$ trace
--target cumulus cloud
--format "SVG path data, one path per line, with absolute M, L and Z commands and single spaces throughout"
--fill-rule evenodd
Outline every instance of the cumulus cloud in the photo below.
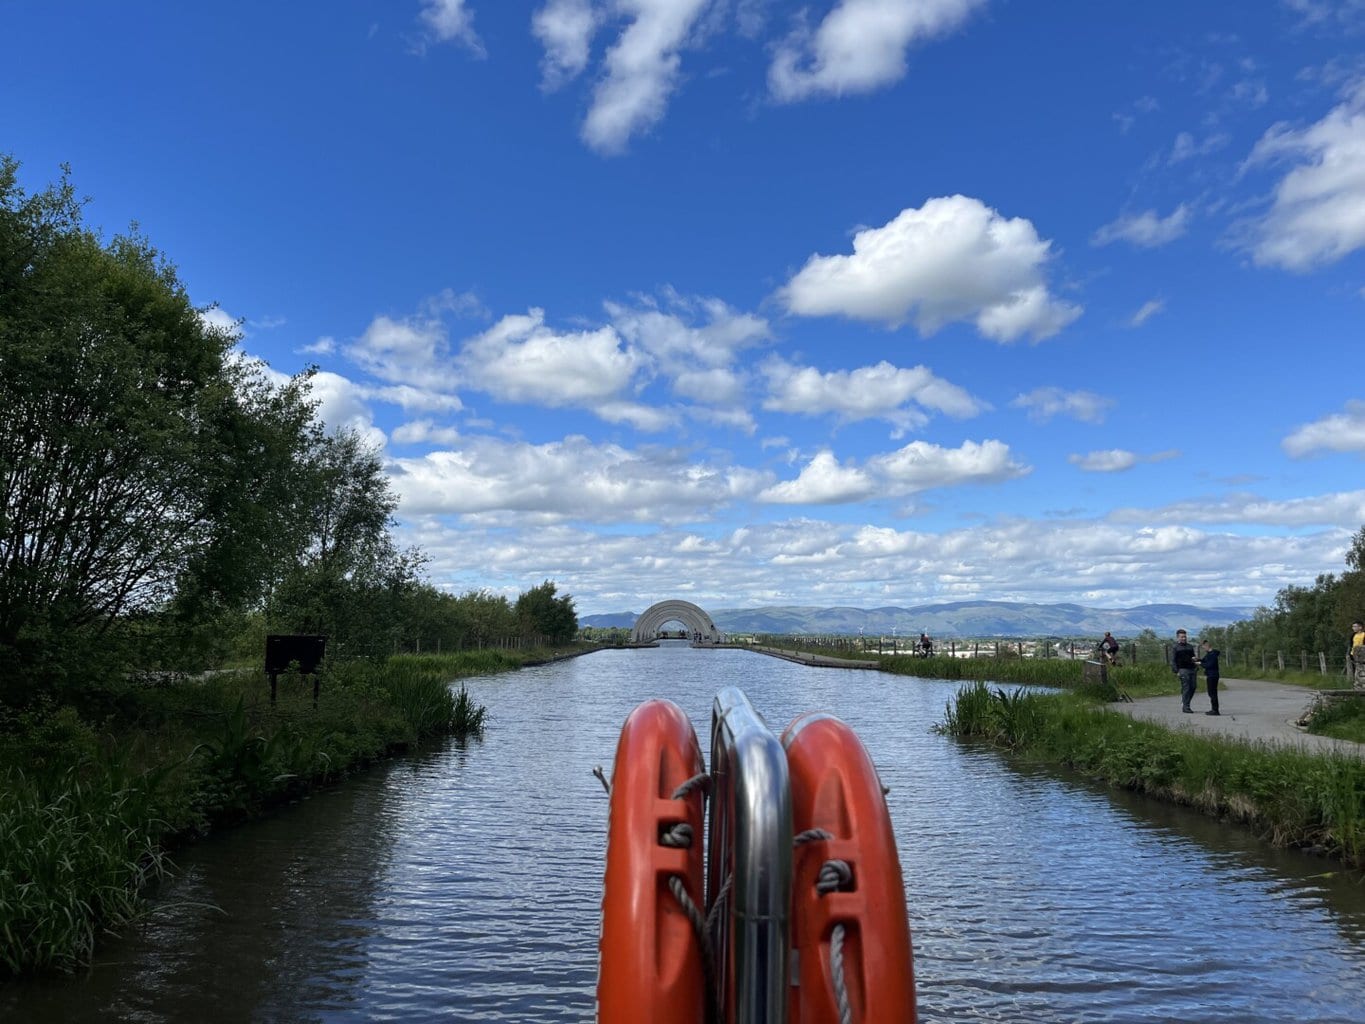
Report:
M 538 445 L 481 437 L 471 438 L 448 450 L 434 451 L 421 457 L 394 459 L 391 478 L 405 515 L 452 514 L 464 515 L 493 512 L 537 513 L 549 520 L 577 519 L 598 522 L 672 523 L 708 519 L 717 508 L 754 494 L 771 480 L 771 474 L 687 460 L 681 453 L 666 450 L 634 451 L 612 444 L 597 445 L 578 435 L 560 441 Z
M 1321 452 L 1350 452 L 1365 453 L 1365 400 L 1349 400 L 1344 411 L 1298 427 L 1281 442 L 1282 449 L 1293 458 L 1301 458 Z
M 457 42 L 481 57 L 484 53 L 483 45 L 473 28 L 473 13 L 466 5 L 465 0 L 424 0 L 419 16 L 429 38 L 437 42 Z
M 1136 328 L 1141 326 L 1152 317 L 1164 311 L 1166 303 L 1161 299 L 1152 299 L 1143 304 L 1129 319 L 1128 326 L 1132 328 Z
M 813 32 L 800 27 L 777 48 L 768 76 L 770 90 L 778 100 L 793 101 L 820 94 L 839 95 L 869 92 L 899 80 L 907 71 L 906 52 L 911 45 L 957 30 L 986 0 L 841 0 Z
M 532 31 L 545 50 L 542 62 L 542 88 L 553 90 L 579 75 L 587 66 L 592 38 L 597 28 L 597 17 L 590 0 L 549 0 L 532 17 Z
M 1247 161 L 1247 166 L 1295 159 L 1299 163 L 1277 183 L 1269 212 L 1247 228 L 1249 249 L 1255 264 L 1302 272 L 1335 262 L 1365 246 L 1365 85 L 1358 85 L 1350 96 L 1318 122 L 1301 130 L 1277 123 L 1259 140 Z
M 1107 473 L 1126 471 L 1141 463 L 1154 463 L 1178 457 L 1180 452 L 1172 450 L 1164 451 L 1148 455 L 1143 455 L 1123 449 L 1096 450 L 1085 454 L 1070 454 L 1067 461 L 1084 471 Z
M 535 307 L 523 315 L 506 315 L 488 330 L 464 343 L 458 361 L 470 384 L 502 401 L 527 403 L 553 407 L 586 406 L 615 400 L 629 391 L 642 361 L 636 351 L 623 344 L 619 334 L 610 326 L 588 331 L 558 333 L 546 326 L 544 311 Z
M 764 409 L 803 415 L 832 414 L 842 422 L 882 419 L 892 423 L 899 433 L 928 421 L 923 410 L 945 413 L 958 418 L 969 418 L 989 407 L 962 388 L 938 377 L 922 365 L 911 368 L 897 367 L 886 361 L 852 370 L 822 372 L 812 367 L 801 367 L 775 357 L 762 366 L 769 393 L 763 404 Z
M 621 153 L 632 136 L 646 130 L 663 118 L 668 99 L 677 86 L 681 63 L 680 51 L 710 0 L 616 0 L 614 9 L 631 20 L 604 58 L 605 74 L 595 88 L 591 106 L 582 127 L 582 138 L 592 148 L 603 154 Z
M 821 451 L 814 456 L 801 471 L 796 479 L 779 483 L 763 491 L 759 497 L 761 501 L 784 504 L 827 504 L 853 502 L 875 495 L 876 483 L 868 473 L 855 467 L 841 465 L 830 451 Z
M 796 479 L 775 484 L 757 495 L 759 501 L 780 504 L 824 504 L 854 502 L 871 498 L 901 497 L 927 490 L 971 483 L 995 483 L 1026 475 L 1032 468 L 1014 461 L 1006 444 L 996 440 L 965 442 L 955 450 L 916 440 L 894 452 L 873 456 L 862 466 L 841 463 L 828 451 L 821 451 L 808 462 Z
M 1114 406 L 1116 400 L 1083 390 L 1067 391 L 1058 387 L 1048 386 L 1018 396 L 1010 402 L 1011 407 L 1027 410 L 1030 419 L 1039 422 L 1045 422 L 1058 415 L 1064 415 L 1088 423 L 1102 423 L 1108 410 Z
M 310 394 L 317 402 L 316 416 L 330 434 L 345 429 L 355 430 L 370 446 L 382 449 L 388 441 L 385 433 L 374 424 L 373 414 L 368 403 L 369 393 L 367 389 L 338 374 L 320 370 L 310 381 Z
M 1155 210 L 1148 210 L 1139 214 L 1123 216 L 1097 230 L 1092 239 L 1092 245 L 1101 246 L 1117 241 L 1124 241 L 1143 248 L 1153 248 L 1165 245 L 1184 235 L 1187 229 L 1190 212 L 1187 204 L 1182 204 L 1165 218 L 1160 217 Z
M 415 318 L 395 319 L 382 315 L 375 318 L 358 340 L 345 348 L 347 357 L 371 374 L 383 380 L 400 383 L 416 380 L 430 380 L 437 377 L 447 358 L 447 340 L 444 326 L 436 319 Z
M 430 420 L 425 419 L 404 423 L 392 431 L 392 440 L 397 444 L 415 444 L 430 443 L 449 447 L 458 443 L 461 434 L 455 427 L 439 426 Z
M 1057 333 L 1081 315 L 1081 308 L 1058 300 L 1047 291 L 1043 270 L 1050 256 L 1050 242 L 1040 239 L 1032 223 L 1022 218 L 1006 219 L 977 199 L 956 195 L 931 199 L 921 207 L 906 209 L 887 225 L 856 232 L 851 255 L 813 256 L 778 294 L 789 310 L 802 316 L 840 315 L 897 326 L 912 318 L 920 332 L 927 335 L 954 321 L 972 321 L 982 335 L 1006 343 L 1027 334 L 1036 341 Z

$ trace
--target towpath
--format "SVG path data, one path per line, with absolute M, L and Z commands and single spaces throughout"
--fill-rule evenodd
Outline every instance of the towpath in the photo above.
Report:
M 1308 733 L 1295 723 L 1313 701 L 1315 691 L 1303 687 L 1265 680 L 1247 680 L 1223 677 L 1219 687 L 1220 716 L 1207 716 L 1208 696 L 1201 686 L 1192 704 L 1194 714 L 1182 713 L 1178 695 L 1153 697 L 1109 705 L 1112 709 L 1174 729 L 1184 729 L 1196 734 L 1214 734 L 1249 741 L 1301 748 L 1316 752 L 1337 752 L 1365 757 L 1365 745 Z

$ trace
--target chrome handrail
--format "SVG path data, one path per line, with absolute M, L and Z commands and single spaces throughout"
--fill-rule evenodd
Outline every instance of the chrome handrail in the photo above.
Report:
M 709 905 L 725 903 L 714 920 L 712 939 L 716 966 L 716 1002 L 723 1024 L 766 1024 L 787 1019 L 792 871 L 792 809 L 787 761 L 781 744 L 738 687 L 725 687 L 714 697 L 711 736 L 711 790 L 707 887 Z

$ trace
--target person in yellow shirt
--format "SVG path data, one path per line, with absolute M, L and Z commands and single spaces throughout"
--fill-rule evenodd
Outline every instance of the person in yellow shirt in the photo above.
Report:
M 1352 631 L 1351 644 L 1348 653 L 1348 664 L 1350 668 L 1354 689 L 1365 689 L 1365 625 L 1360 621 L 1355 621 L 1352 625 Z

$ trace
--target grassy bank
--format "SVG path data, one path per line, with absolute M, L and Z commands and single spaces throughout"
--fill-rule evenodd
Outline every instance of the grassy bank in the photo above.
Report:
M 339 778 L 379 758 L 434 737 L 479 735 L 487 714 L 463 686 L 451 688 L 451 680 L 512 669 L 554 656 L 554 652 L 483 650 L 443 656 L 399 656 L 381 664 L 359 662 L 328 666 L 315 709 L 310 681 L 281 677 L 276 705 L 260 672 L 235 672 L 79 691 L 62 702 L 44 701 L 18 711 L 0 709 L 0 975 L 49 969 L 72 970 L 87 961 L 99 936 L 138 914 L 142 887 L 164 869 L 167 851 L 208 831 L 238 821 Z
M 1046 694 L 1007 691 L 977 682 L 958 691 L 938 729 L 946 734 L 984 741 L 1034 760 L 1067 766 L 1115 785 L 1200 809 L 1212 815 L 1241 823 L 1273 843 L 1315 849 L 1356 867 L 1365 866 L 1365 760 L 1337 755 L 1309 753 L 1178 733 L 1110 711 L 1085 692 Z

